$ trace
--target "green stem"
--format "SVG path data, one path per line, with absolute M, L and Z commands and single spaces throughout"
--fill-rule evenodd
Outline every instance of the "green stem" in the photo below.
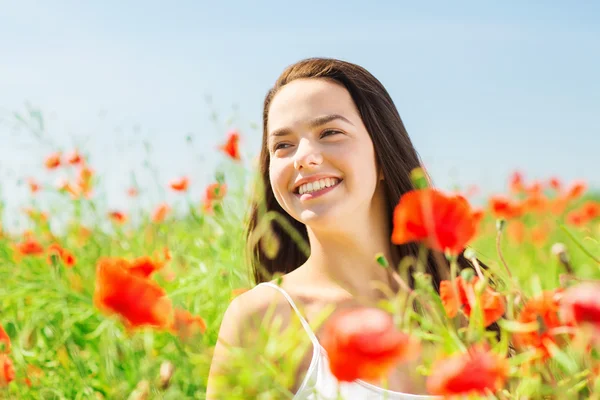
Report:
M 593 255 L 590 251 L 586 249 L 580 241 L 562 224 L 558 225 L 576 245 L 588 256 L 597 263 L 600 264 L 600 259 L 599 259 Z

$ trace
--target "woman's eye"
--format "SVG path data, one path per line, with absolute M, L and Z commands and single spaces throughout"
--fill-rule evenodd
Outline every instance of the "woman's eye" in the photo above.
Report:
M 281 149 L 288 148 L 285 146 L 289 146 L 289 144 L 285 143 L 280 143 L 276 144 L 273 148 L 274 151 Z
M 321 134 L 321 138 L 329 136 L 340 133 L 339 131 L 335 130 L 326 130 Z

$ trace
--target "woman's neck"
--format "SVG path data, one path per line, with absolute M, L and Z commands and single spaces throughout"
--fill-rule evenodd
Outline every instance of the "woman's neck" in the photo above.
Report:
M 308 229 L 311 254 L 305 265 L 305 270 L 315 279 L 332 282 L 338 285 L 360 300 L 367 302 L 376 301 L 386 296 L 373 284 L 376 282 L 390 288 L 395 292 L 397 288 L 391 277 L 391 271 L 380 266 L 376 259 L 377 253 L 382 253 L 388 260 L 392 260 L 389 228 L 383 222 L 379 224 L 352 224 L 359 229 L 342 231 L 318 232 Z

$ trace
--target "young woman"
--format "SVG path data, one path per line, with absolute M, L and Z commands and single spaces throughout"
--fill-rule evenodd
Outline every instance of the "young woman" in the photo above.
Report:
M 325 307 L 334 304 L 336 310 L 355 305 L 374 305 L 386 295 L 373 282 L 383 283 L 394 292 L 400 291 L 391 276 L 393 269 L 384 269 L 376 262 L 375 255 L 382 252 L 394 266 L 406 255 L 417 255 L 417 245 L 395 245 L 390 242 L 393 209 L 403 194 L 413 188 L 409 172 L 422 165 L 391 98 L 381 83 L 362 67 L 338 59 L 305 59 L 287 68 L 266 96 L 263 113 L 263 134 L 260 167 L 267 211 L 276 211 L 308 241 L 310 256 L 306 254 L 276 221 L 271 225 L 280 247 L 275 256 L 265 253 L 265 245 L 250 239 L 253 271 L 258 286 L 235 299 L 225 313 L 210 372 L 207 397 L 216 399 L 227 398 L 226 393 L 217 393 L 213 380 L 227 362 L 228 346 L 250 346 L 253 342 L 251 335 L 271 304 L 276 303 L 275 314 L 288 323 L 295 318 L 299 319 L 313 345 L 304 358 L 297 373 L 297 382 L 293 389 L 296 399 L 314 399 L 315 390 L 324 398 L 336 398 L 338 383 L 329 371 L 326 353 L 319 343 L 320 331 L 313 332 L 309 325 Z M 394 370 L 385 382 L 364 382 L 340 383 L 341 392 L 346 399 L 425 399 L 424 379 L 415 378 L 414 366 L 404 365 Z M 428 268 L 436 288 L 443 277 L 434 263 L 441 258 L 430 252 Z M 259 206 L 253 206 L 248 232 L 249 240 L 260 224 Z M 276 272 L 284 275 L 279 286 L 270 281 Z M 469 265 L 462 256 L 459 261 L 462 267 Z

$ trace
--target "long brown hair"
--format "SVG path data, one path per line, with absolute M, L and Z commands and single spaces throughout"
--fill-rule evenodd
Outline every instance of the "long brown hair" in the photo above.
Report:
M 288 215 L 277 202 L 270 184 L 269 173 L 270 155 L 267 146 L 267 129 L 270 105 L 273 98 L 283 86 L 297 79 L 308 78 L 316 78 L 327 79 L 341 85 L 347 89 L 355 104 L 374 145 L 377 163 L 385 178 L 383 183 L 387 200 L 387 213 L 391 225 L 393 211 L 401 196 L 414 188 L 410 176 L 412 170 L 421 166 L 421 162 L 392 99 L 380 81 L 365 69 L 357 65 L 340 60 L 325 58 L 308 58 L 300 61 L 286 68 L 266 95 L 264 102 L 262 147 L 259 162 L 260 175 L 258 199 L 252 205 L 247 231 L 249 261 L 252 267 L 253 276 L 256 283 L 271 280 L 274 274 L 291 272 L 306 261 L 308 255 L 284 229 L 278 221 L 271 222 L 271 230 L 269 234 L 274 236 L 280 250 L 272 254 L 255 238 L 261 217 L 265 211 L 278 213 L 285 220 L 287 227 L 293 227 L 306 243 L 308 239 L 305 225 Z M 446 263 L 442 255 L 430 252 L 427 261 L 427 272 L 431 275 L 434 286 L 438 289 L 445 268 L 440 268 L 439 262 Z M 418 257 L 418 247 L 415 243 L 404 245 L 392 245 L 394 265 L 406 256 Z M 472 265 L 461 255 L 459 261 L 459 269 Z M 408 278 L 412 287 L 412 278 Z

